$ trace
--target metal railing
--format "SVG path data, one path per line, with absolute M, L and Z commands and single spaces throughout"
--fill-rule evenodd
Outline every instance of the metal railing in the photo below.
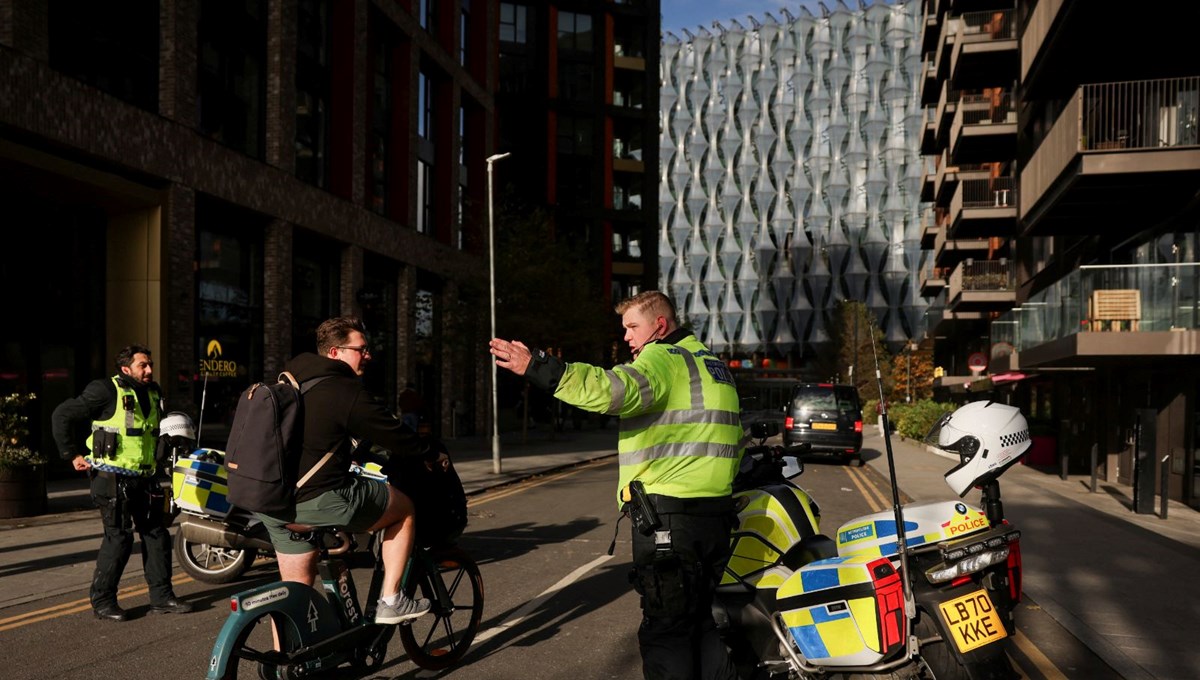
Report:
M 1000 316 L 991 326 L 992 342 L 1014 333 L 1006 327 L 997 327 L 1002 323 L 1015 324 L 1017 341 L 1013 343 L 1021 351 L 1081 332 L 1090 332 L 1097 327 L 1089 316 L 1089 304 L 1095 291 L 1112 290 L 1137 290 L 1140 301 L 1140 315 L 1135 332 L 1145 332 L 1200 329 L 1200 263 L 1084 266 L 1032 296 L 1021 305 Z
M 1118 150 L 1173 148 L 1200 145 L 1200 76 L 1181 78 L 1082 85 L 1069 100 L 1021 174 L 1021 192 L 1028 199 L 1023 208 L 1023 216 L 1080 152 L 1108 152 Z
M 1004 258 L 997 260 L 987 260 L 983 261 L 968 259 L 958 265 L 950 276 L 949 287 L 952 295 L 957 291 L 996 292 L 1005 291 L 1015 291 L 1015 280 L 1013 263 Z
M 1198 124 L 1200 113 L 1200 76 L 1193 77 L 1094 84 L 1081 86 L 1081 150 L 1141 149 L 1200 145 Z
M 1013 177 L 1006 176 L 984 179 L 961 180 L 960 185 L 960 190 L 962 197 L 961 204 L 963 208 L 992 208 L 1015 207 L 1017 203 L 1016 198 L 1015 181 Z
M 960 15 L 959 34 L 964 41 L 975 42 L 982 41 L 1016 39 L 1015 11 L 1011 9 L 1003 10 L 968 12 Z
M 999 91 L 989 94 L 963 94 L 960 99 L 957 113 L 961 114 L 963 125 L 970 125 L 1015 122 L 1015 111 L 1012 105 L 1012 97 L 1010 91 Z

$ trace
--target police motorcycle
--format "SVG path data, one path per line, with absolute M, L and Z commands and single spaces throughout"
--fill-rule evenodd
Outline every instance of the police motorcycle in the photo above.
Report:
M 273 554 L 274 549 L 264 525 L 251 513 L 232 506 L 227 499 L 227 471 L 224 465 L 224 451 L 196 447 L 196 432 L 191 418 L 182 412 L 173 412 L 166 415 L 160 424 L 159 447 L 166 447 L 171 471 L 171 501 L 178 525 L 174 543 L 176 561 L 187 574 L 198 581 L 214 584 L 224 584 L 238 579 L 251 567 L 259 551 Z
M 767 446 L 764 440 L 778 433 L 777 424 L 755 424 L 751 434 L 759 443 L 748 448 L 733 491 L 739 519 L 731 538 L 732 554 L 716 594 L 713 613 L 744 678 L 851 678 L 994 679 L 1018 677 L 1005 653 L 1015 629 L 1014 610 L 1021 597 L 1020 533 L 1004 519 L 998 479 L 1030 446 L 1027 422 L 1016 407 L 976 401 L 942 417 L 924 442 L 959 456 L 959 463 L 945 474 L 946 483 L 960 498 L 973 488 L 981 489 L 981 508 L 958 500 L 900 504 L 890 439 L 885 439 L 893 494 L 893 509 L 853 519 L 839 527 L 833 540 L 819 532 L 820 508 L 807 492 L 792 481 L 804 468 L 795 458 L 804 448 Z M 886 410 L 881 415 L 886 433 L 889 427 Z

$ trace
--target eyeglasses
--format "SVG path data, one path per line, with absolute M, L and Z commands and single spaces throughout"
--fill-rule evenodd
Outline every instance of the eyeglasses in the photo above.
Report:
M 339 349 L 358 351 L 361 355 L 365 356 L 370 355 L 370 351 L 369 346 L 365 345 L 361 346 L 335 346 Z

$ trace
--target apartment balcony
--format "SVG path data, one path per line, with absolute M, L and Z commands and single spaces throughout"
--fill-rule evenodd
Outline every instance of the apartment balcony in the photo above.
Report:
M 938 167 L 940 161 L 939 157 L 928 155 L 922 156 L 922 162 L 924 166 L 919 199 L 923 202 L 932 202 L 934 194 L 934 184 Z
M 1016 154 L 1017 122 L 1010 92 L 995 90 L 984 94 L 962 94 L 956 108 L 949 132 L 950 159 L 957 163 L 977 163 L 1013 159 Z
M 920 87 L 921 105 L 926 106 L 935 105 L 940 91 L 939 83 L 936 76 L 936 66 L 934 60 L 935 52 L 929 52 L 924 55 L 920 73 L 921 83 Z
M 1196 65 L 1195 40 L 1196 26 L 1200 24 L 1200 3 L 1180 2 L 1145 6 L 1144 11 L 1136 11 L 1124 0 L 1037 0 L 1024 24 L 1020 37 L 1020 76 L 1022 101 L 1066 99 L 1079 84 L 1101 80 L 1120 81 L 1149 78 L 1185 77 L 1194 74 Z
M 1108 230 L 1155 225 L 1174 214 L 1193 200 L 1200 181 L 1200 75 L 1186 78 L 1135 81 L 1084 85 L 1074 93 L 1020 175 L 1021 213 L 1025 236 L 1092 234 Z
M 957 30 L 949 60 L 949 75 L 954 87 L 960 90 L 975 89 L 1012 81 L 1019 67 L 1015 11 L 1011 9 L 962 13 L 958 18 Z
M 948 213 L 949 232 L 955 239 L 974 238 L 985 238 L 993 236 L 1010 236 L 1015 232 L 1017 212 L 1017 200 L 1014 177 L 989 177 L 982 179 L 972 179 L 960 181 L 951 201 Z
M 932 261 L 929 264 L 922 268 L 919 276 L 920 292 L 921 296 L 925 298 L 934 297 L 946 288 L 948 275 L 950 270 L 944 267 L 936 267 Z
M 921 21 L 920 46 L 922 53 L 932 53 L 936 48 L 937 41 L 941 33 L 941 21 L 944 8 L 938 8 L 947 4 L 945 0 L 926 0 L 923 4 L 923 16 Z
M 950 74 L 950 57 L 953 51 L 954 43 L 957 37 L 959 18 L 944 17 L 940 25 L 939 34 L 934 52 L 934 77 L 940 81 L 948 81 Z
M 1007 310 L 1015 304 L 1016 298 L 1015 272 L 1014 265 L 1006 259 L 994 260 L 978 260 L 968 259 L 957 265 L 951 274 L 947 284 L 947 307 L 957 312 L 990 312 Z
M 933 261 L 935 266 L 951 269 L 965 260 L 976 258 L 984 258 L 988 255 L 989 243 L 987 238 L 950 238 L 945 222 L 938 230 L 935 236 L 933 248 Z
M 999 336 L 1014 345 L 1022 367 L 1077 366 L 1096 366 L 1118 359 L 1128 366 L 1165 360 L 1169 363 L 1181 357 L 1193 357 L 1200 353 L 1200 262 L 1173 264 L 1084 266 L 1032 296 L 1027 301 L 1003 314 L 991 326 L 993 345 Z
M 937 141 L 937 105 L 924 106 L 921 127 L 922 132 L 920 152 L 924 155 L 936 155 L 940 150 Z
M 933 220 L 932 211 L 927 210 L 922 219 L 921 239 L 920 244 L 922 250 L 934 250 L 938 232 L 944 228 Z
M 939 161 L 934 179 L 933 194 L 932 200 L 936 205 L 948 208 L 960 181 L 987 179 L 991 177 L 991 166 L 987 164 L 954 164 L 949 161 L 948 150 L 945 150 Z
M 956 90 L 951 88 L 948 81 L 943 81 L 941 91 L 935 111 L 935 133 L 938 146 L 949 146 L 950 130 L 958 105 L 961 94 Z

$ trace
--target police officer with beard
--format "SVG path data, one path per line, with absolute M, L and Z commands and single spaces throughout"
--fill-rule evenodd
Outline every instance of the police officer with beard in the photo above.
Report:
M 152 613 L 188 613 L 193 606 L 175 597 L 171 581 L 171 547 L 169 501 L 155 476 L 155 457 L 158 429 L 163 409 L 161 390 L 153 380 L 153 363 L 150 350 L 140 345 L 129 345 L 120 350 L 115 361 L 118 373 L 110 378 L 91 381 L 80 396 L 63 401 L 52 413 L 52 431 L 61 456 L 71 461 L 75 470 L 89 474 L 91 498 L 100 510 L 104 531 L 90 590 L 90 600 L 95 616 L 101 620 L 125 621 L 128 613 L 116 603 L 121 576 L 132 552 L 134 529 L 140 536 L 145 579 L 148 584 Z M 82 448 L 77 441 L 85 427 L 89 432 Z

